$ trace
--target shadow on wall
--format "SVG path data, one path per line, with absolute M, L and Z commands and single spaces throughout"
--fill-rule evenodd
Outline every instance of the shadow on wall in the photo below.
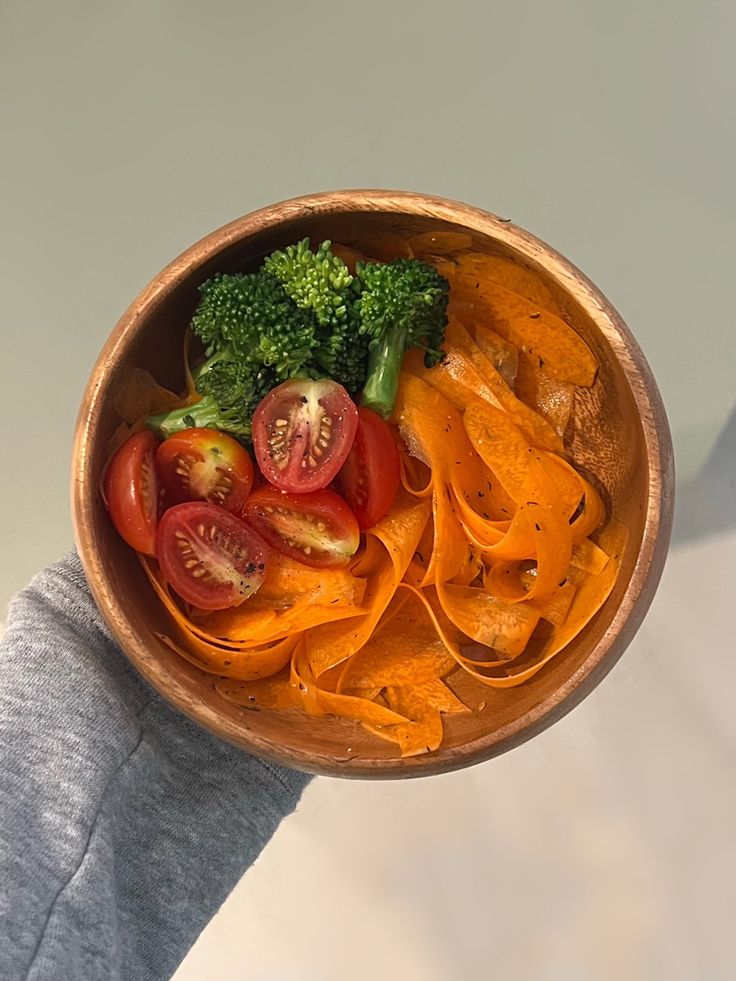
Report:
M 704 466 L 696 478 L 677 488 L 672 545 L 676 547 L 698 538 L 717 534 L 736 528 L 736 408 L 735 408 L 717 440 Z

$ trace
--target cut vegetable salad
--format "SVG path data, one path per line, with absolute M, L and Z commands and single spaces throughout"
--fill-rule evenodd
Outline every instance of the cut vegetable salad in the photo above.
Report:
M 151 586 L 171 616 L 171 629 L 159 638 L 186 660 L 214 676 L 220 696 L 239 705 L 354 720 L 405 756 L 436 750 L 443 740 L 443 718 L 481 708 L 486 703 L 455 691 L 457 678 L 470 678 L 477 693 L 522 684 L 562 651 L 601 607 L 615 583 L 626 531 L 607 517 L 599 494 L 570 458 L 564 440 L 574 413 L 575 389 L 594 384 L 598 363 L 546 286 L 533 272 L 505 257 L 481 254 L 465 234 L 440 231 L 393 243 L 392 261 L 379 261 L 346 245 L 303 241 L 270 254 L 256 271 L 218 274 L 200 285 L 200 299 L 185 335 L 185 392 L 167 392 L 143 369 L 135 369 L 115 399 L 122 422 L 114 437 L 101 493 L 120 537 L 138 553 Z

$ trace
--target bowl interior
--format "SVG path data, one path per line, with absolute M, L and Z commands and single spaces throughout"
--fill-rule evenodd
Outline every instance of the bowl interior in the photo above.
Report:
M 615 346 L 621 341 L 599 327 L 600 320 L 590 303 L 581 303 L 569 277 L 554 275 L 525 250 L 518 251 L 513 243 L 460 222 L 441 221 L 425 214 L 400 214 L 377 211 L 306 211 L 229 242 L 201 262 L 183 262 L 173 289 L 150 289 L 123 319 L 127 324 L 97 366 L 98 388 L 89 395 L 86 418 L 80 416 L 75 501 L 79 545 L 96 598 L 126 652 L 151 682 L 180 708 L 224 738 L 261 755 L 310 770 L 349 775 L 401 776 L 456 767 L 499 752 L 543 727 L 589 689 L 605 671 L 599 644 L 616 617 L 639 555 L 650 496 L 650 467 L 640 411 Z M 384 237 L 409 236 L 442 228 L 471 233 L 477 250 L 507 256 L 535 270 L 563 307 L 568 321 L 591 346 L 601 367 L 593 389 L 578 389 L 570 446 L 574 459 L 601 492 L 611 515 L 628 527 L 629 537 L 617 585 L 602 610 L 564 652 L 526 684 L 509 690 L 482 689 L 459 671 L 450 680 L 451 687 L 475 705 L 486 702 L 483 712 L 445 717 L 445 741 L 438 752 L 405 760 L 394 759 L 394 747 L 365 733 L 359 725 L 327 718 L 310 719 L 297 712 L 278 713 L 243 709 L 224 701 L 214 690 L 213 678 L 177 657 L 155 637 L 155 631 L 172 631 L 168 616 L 155 598 L 136 559 L 113 530 L 97 492 L 110 438 L 119 422 L 112 400 L 122 377 L 136 365 L 148 369 L 163 384 L 176 390 L 183 386 L 182 336 L 196 303 L 198 285 L 216 271 L 247 270 L 269 251 L 305 236 L 349 243 L 373 253 L 392 246 Z

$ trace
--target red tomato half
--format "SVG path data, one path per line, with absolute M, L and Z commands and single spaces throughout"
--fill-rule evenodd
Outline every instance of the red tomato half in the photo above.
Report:
M 329 489 L 306 494 L 292 495 L 270 487 L 264 487 L 255 491 L 246 502 L 244 517 L 266 541 L 287 556 L 315 568 L 344 566 L 359 547 L 360 535 L 355 518 L 343 500 Z
M 242 521 L 218 506 L 203 502 L 187 502 L 173 507 L 166 511 L 160 520 L 157 537 L 158 559 L 165 577 L 173 589 L 186 601 L 202 609 L 215 610 L 238 606 L 260 588 L 266 572 L 266 546 L 256 533 Z
M 278 488 L 295 493 L 304 493 L 325 488 L 332 480 L 346 459 L 354 440 L 358 418 L 357 408 L 343 387 L 330 380 L 316 381 L 295 378 L 275 388 L 259 404 L 253 416 L 253 442 L 257 462 L 264 476 Z
M 154 457 L 158 444 L 157 436 L 147 430 L 132 435 L 116 452 L 109 463 L 105 474 L 104 485 L 105 502 L 114 526 L 125 542 L 137 551 L 152 556 L 156 555 L 156 531 L 158 516 L 158 484 L 154 462 Z
M 219 505 L 239 515 L 253 484 L 253 465 L 248 452 L 232 437 L 213 429 L 201 428 L 189 428 L 173 435 L 161 443 L 156 454 L 156 468 L 165 492 L 166 505 L 195 500 L 203 500 Z
M 360 407 L 358 411 L 359 417 L 356 437 L 347 459 L 335 481 L 338 490 L 346 500 L 357 520 L 361 531 L 373 527 L 391 508 L 400 484 L 400 466 L 398 450 L 390 428 L 379 415 L 368 409 Z

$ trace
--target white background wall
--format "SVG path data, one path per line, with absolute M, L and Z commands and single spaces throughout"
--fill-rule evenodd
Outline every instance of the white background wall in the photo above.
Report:
M 41 566 L 71 545 L 67 484 L 71 431 L 85 379 L 105 337 L 132 297 L 165 263 L 210 229 L 263 204 L 307 191 L 354 186 L 406 187 L 458 198 L 511 217 L 562 250 L 598 283 L 631 325 L 656 372 L 672 423 L 689 529 L 709 530 L 713 499 L 693 480 L 733 404 L 736 375 L 733 291 L 736 149 L 735 5 L 727 0 L 632 2 L 519 0 L 515 3 L 242 3 L 127 0 L 126 4 L 5 0 L 0 7 L 0 218 L 3 378 L 0 395 L 4 461 L 0 483 L 0 607 Z M 724 596 L 734 593 L 733 538 L 684 544 L 673 561 L 645 630 L 606 684 L 569 719 L 512 755 L 472 771 L 398 787 L 318 781 L 182 968 L 181 981 L 332 980 L 384 975 L 426 981 L 471 975 L 575 981 L 579 978 L 728 978 L 726 856 L 735 809 L 727 772 L 735 732 L 722 702 L 730 660 L 715 684 L 706 669 L 727 650 Z M 298 941 L 297 956 L 276 955 L 287 921 Z M 732 517 L 732 489 L 721 483 L 722 526 Z M 529 920 L 541 939 L 539 949 L 525 938 Z M 468 891 L 476 871 L 484 887 Z

